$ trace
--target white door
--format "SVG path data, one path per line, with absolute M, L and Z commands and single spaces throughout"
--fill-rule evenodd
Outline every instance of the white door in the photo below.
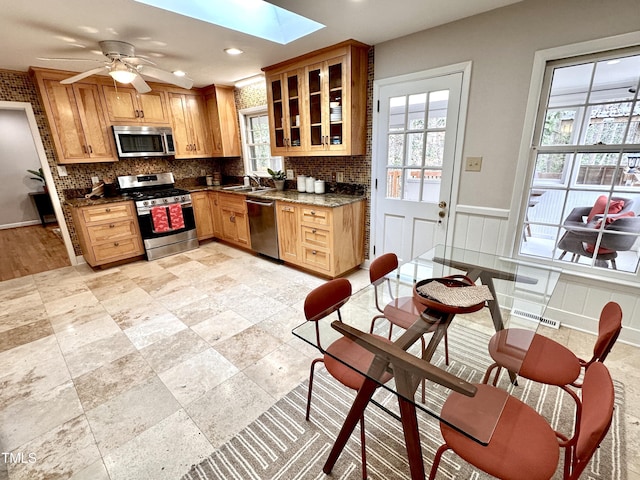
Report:
M 395 252 L 401 261 L 406 261 L 438 244 L 446 243 L 446 239 L 459 117 L 463 74 L 459 72 L 437 77 L 381 86 L 379 92 L 379 110 L 375 141 L 376 147 L 373 170 L 373 200 L 375 205 L 374 246 L 376 256 L 389 252 Z

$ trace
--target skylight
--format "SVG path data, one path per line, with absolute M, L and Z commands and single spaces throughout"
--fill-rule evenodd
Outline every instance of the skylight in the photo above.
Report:
M 282 44 L 286 44 L 291 42 L 325 27 L 324 25 L 284 9 L 261 0 L 193 0 L 189 1 L 179 0 L 135 0 L 138 2 L 217 25 L 261 38 Z

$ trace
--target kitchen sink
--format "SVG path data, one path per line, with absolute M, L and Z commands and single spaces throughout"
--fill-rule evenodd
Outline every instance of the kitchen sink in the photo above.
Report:
M 229 186 L 221 188 L 225 190 L 243 193 L 260 194 L 277 190 L 273 187 L 249 187 L 242 185 L 238 185 L 236 186 Z

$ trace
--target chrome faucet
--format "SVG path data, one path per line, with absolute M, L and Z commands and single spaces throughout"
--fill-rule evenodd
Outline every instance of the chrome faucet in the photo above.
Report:
M 261 185 L 261 181 L 260 177 L 256 174 L 252 175 L 249 175 L 249 178 L 254 180 L 255 181 L 258 188 L 259 188 L 263 185 Z

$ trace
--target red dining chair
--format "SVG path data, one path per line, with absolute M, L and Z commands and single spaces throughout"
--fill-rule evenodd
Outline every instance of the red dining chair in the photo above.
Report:
M 558 466 L 560 445 L 566 447 L 563 474 L 565 480 L 577 480 L 607 433 L 612 420 L 614 404 L 614 387 L 608 370 L 603 363 L 597 362 L 589 366 L 584 376 L 582 413 L 576 426 L 576 433 L 570 441 L 560 435 L 560 442 L 546 420 L 532 408 L 509 394 L 503 410 L 488 445 L 484 446 L 441 421 L 440 428 L 445 443 L 437 450 L 428 480 L 434 479 L 443 454 L 449 448 L 470 464 L 495 477 L 506 480 L 548 480 L 553 476 Z M 475 397 L 468 397 L 454 392 L 449 395 L 442 409 L 442 416 L 446 417 L 451 412 L 482 422 L 482 409 L 489 402 L 504 401 L 505 392 L 491 385 L 479 384 Z
M 350 298 L 352 291 L 351 283 L 345 278 L 338 278 L 327 282 L 316 288 L 307 295 L 304 305 L 304 311 L 307 321 L 315 322 L 317 345 L 323 353 L 323 357 L 313 360 L 311 364 L 306 412 L 306 420 L 309 420 L 315 365 L 322 362 L 329 374 L 345 386 L 357 391 L 361 388 L 365 378 L 359 371 L 366 372 L 374 359 L 374 354 L 346 337 L 342 337 L 330 344 L 325 350 L 321 345 L 318 321 L 336 311 L 338 320 L 342 321 L 340 309 Z M 360 419 L 360 430 L 363 480 L 367 478 L 366 461 L 364 413 Z M 385 383 L 393 377 L 390 373 L 385 373 L 381 381 Z M 392 343 L 387 338 L 379 337 L 385 342 Z
M 412 296 L 395 297 L 392 290 L 390 280 L 386 275 L 397 269 L 399 264 L 397 256 L 393 253 L 386 253 L 375 259 L 371 263 L 369 269 L 370 282 L 374 286 L 375 298 L 375 305 L 380 314 L 373 317 L 371 322 L 370 333 L 373 333 L 377 319 L 386 319 L 389 323 L 389 329 L 388 338 L 391 339 L 393 326 L 397 326 L 406 330 L 411 326 L 425 309 L 425 307 L 415 302 Z M 383 284 L 387 285 L 388 293 L 391 300 L 383 307 L 380 300 L 379 289 Z M 445 330 L 444 338 L 445 364 L 449 366 L 448 337 Z M 423 378 L 422 383 L 422 401 L 424 404 L 425 398 L 425 381 Z M 424 352 L 426 345 L 424 335 L 421 338 L 421 351 Z M 437 324 L 433 324 L 435 329 Z
M 502 367 L 515 371 L 522 377 L 541 383 L 559 386 L 575 397 L 566 385 L 580 386 L 578 379 L 582 370 L 595 362 L 604 362 L 616 341 L 622 328 L 622 311 L 620 305 L 615 302 L 608 302 L 603 308 L 600 315 L 598 329 L 598 336 L 595 343 L 591 359 L 587 361 L 579 358 L 566 347 L 547 337 L 530 331 L 512 328 L 496 332 L 489 342 L 489 352 L 495 363 L 488 367 L 482 382 L 487 383 L 493 370 L 496 370 L 492 384 L 496 385 L 499 374 Z M 531 343 L 526 352 L 526 357 L 519 356 L 509 346 L 517 345 L 522 342 L 526 345 L 531 338 Z

